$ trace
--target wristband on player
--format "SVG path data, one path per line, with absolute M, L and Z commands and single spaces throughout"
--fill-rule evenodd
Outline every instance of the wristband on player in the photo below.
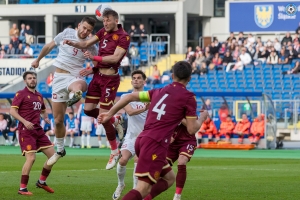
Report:
M 100 56 L 94 56 L 93 59 L 93 61 L 102 62 L 102 57 Z

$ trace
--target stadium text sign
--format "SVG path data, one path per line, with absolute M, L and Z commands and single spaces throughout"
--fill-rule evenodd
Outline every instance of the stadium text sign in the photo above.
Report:
M 290 1 L 274 2 L 268 1 L 270 2 L 229 2 L 229 24 L 231 32 L 238 32 L 242 31 L 247 32 L 254 32 L 285 31 L 295 31 L 299 25 L 300 19 L 300 1 Z
M 0 67 L 0 84 L 4 84 L 8 83 L 21 76 L 26 70 L 30 70 L 33 68 L 29 67 L 27 68 L 25 67 Z

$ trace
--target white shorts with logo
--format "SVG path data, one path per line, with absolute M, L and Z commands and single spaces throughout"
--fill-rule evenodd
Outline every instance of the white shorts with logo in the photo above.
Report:
M 92 125 L 91 121 L 82 121 L 81 124 L 80 130 L 85 132 L 89 132 L 92 131 Z
M 125 137 L 122 145 L 120 150 L 122 153 L 122 150 L 129 150 L 127 151 L 131 152 L 132 156 L 131 158 L 135 156 L 136 152 L 135 154 L 135 146 L 136 136 L 135 138 Z
M 106 136 L 106 132 L 102 124 L 98 124 L 97 126 L 96 133 L 94 134 L 101 136 Z
M 52 101 L 55 102 L 67 102 L 69 99 L 69 94 L 68 87 L 73 83 L 77 81 L 84 81 L 86 82 L 83 77 L 76 77 L 70 74 L 66 73 L 59 73 L 55 72 L 52 86 Z

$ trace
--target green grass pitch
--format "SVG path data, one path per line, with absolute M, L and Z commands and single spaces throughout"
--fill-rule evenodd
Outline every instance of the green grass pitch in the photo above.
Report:
M 194 156 L 187 166 L 188 177 L 182 196 L 182 200 L 296 200 L 300 199 L 299 185 L 300 181 L 300 150 L 263 150 L 241 151 L 197 150 Z M 106 149 L 73 149 L 67 148 L 67 156 L 61 159 L 54 167 L 46 183 L 55 190 L 55 194 L 50 194 L 41 189 L 35 188 L 35 183 L 38 179 L 45 159 L 44 155 L 38 154 L 36 161 L 31 172 L 28 188 L 34 195 L 30 197 L 21 196 L 17 194 L 21 173 L 21 169 L 25 159 L 20 155 L 20 151 L 18 147 L 2 147 L 0 149 L 0 186 L 1 190 L 0 197 L 1 200 L 35 199 L 40 200 L 52 199 L 59 200 L 107 200 L 112 199 L 112 195 L 117 185 L 116 169 L 110 170 L 105 170 L 106 164 L 110 151 Z M 126 186 L 124 194 L 132 188 L 132 172 L 133 164 L 131 160 L 129 164 L 125 180 Z M 170 189 L 159 196 L 155 199 L 162 200 L 172 200 L 175 189 L 175 183 Z M 176 165 L 173 171 L 177 171 Z

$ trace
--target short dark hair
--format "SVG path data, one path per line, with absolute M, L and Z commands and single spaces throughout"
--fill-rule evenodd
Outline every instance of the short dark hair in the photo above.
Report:
M 181 61 L 177 62 L 173 67 L 173 70 L 174 76 L 180 80 L 186 80 L 191 76 L 192 70 L 191 64 L 185 61 Z
M 115 10 L 109 9 L 105 9 L 103 13 L 103 17 L 113 16 L 115 19 L 119 19 L 119 15 L 118 14 Z
M 74 115 L 74 113 L 73 112 L 69 112 L 70 115 Z
M 140 70 L 136 70 L 132 72 L 131 77 L 132 77 L 136 74 L 141 74 L 143 78 L 143 80 L 147 80 L 145 79 L 147 78 L 144 72 Z
M 37 73 L 33 71 L 25 71 L 23 74 L 23 80 L 26 80 L 27 75 L 30 74 L 35 76 L 36 77 L 37 77 Z
M 96 21 L 97 20 L 91 17 L 84 17 L 81 22 L 81 23 L 86 22 L 93 27 L 95 27 Z

